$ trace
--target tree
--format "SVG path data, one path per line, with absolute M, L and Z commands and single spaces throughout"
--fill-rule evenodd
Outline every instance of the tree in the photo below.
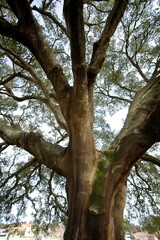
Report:
M 149 216 L 145 218 L 141 221 L 141 222 L 143 229 L 149 233 L 154 234 L 155 234 L 158 239 L 160 239 L 160 225 L 159 227 L 160 217 L 158 216 Z
M 123 228 L 123 214 L 126 198 L 126 182 L 132 168 L 139 160 L 148 161 L 159 166 L 160 162 L 158 158 L 149 155 L 146 151 L 160 141 L 160 102 L 158 41 L 157 37 L 158 27 L 158 16 L 156 6 L 150 1 L 130 1 L 126 0 L 100 1 L 64 0 L 63 11 L 66 27 L 56 14 L 58 1 L 49 1 L 43 0 L 39 5 L 36 1 L 18 0 L 2 0 L 1 5 L 0 31 L 1 37 L 1 76 L 0 89 L 2 105 L 0 123 L 1 151 L 3 151 L 1 166 L 1 184 L 2 192 L 1 199 L 2 204 L 1 212 L 9 213 L 12 206 L 23 199 L 18 208 L 19 213 L 25 210 L 27 198 L 31 201 L 36 213 L 36 204 L 31 194 L 36 190 L 45 197 L 44 201 L 39 197 L 41 212 L 37 213 L 40 221 L 44 213 L 43 208 L 47 205 L 48 209 L 48 222 L 51 217 L 49 212 L 60 207 L 63 218 L 66 212 L 68 219 L 64 239 L 73 240 L 95 239 L 106 240 L 124 239 Z M 98 144 L 103 148 L 97 150 L 95 142 L 98 136 L 94 131 L 99 119 L 102 124 L 101 133 L 105 137 L 104 131 L 109 132 L 109 129 L 100 116 L 107 102 L 112 110 L 117 100 L 117 106 L 129 105 L 127 117 L 121 130 L 113 140 L 109 135 Z M 65 202 L 63 196 L 53 191 L 52 181 L 57 182 L 61 179 L 57 176 L 62 176 L 66 181 L 66 188 L 68 207 L 67 211 L 63 206 Z M 40 126 L 42 122 L 52 125 L 50 137 L 45 136 Z M 30 154 L 27 159 L 19 160 L 18 155 L 22 149 Z M 12 160 L 6 156 L 7 150 L 11 152 L 16 151 Z M 96 116 L 94 126 L 94 111 Z M 118 35 L 114 35 L 117 30 Z
M 131 235 L 136 232 L 140 231 L 140 227 L 135 225 L 135 224 L 132 223 L 127 220 L 124 220 L 124 226 L 125 232 L 131 234 Z

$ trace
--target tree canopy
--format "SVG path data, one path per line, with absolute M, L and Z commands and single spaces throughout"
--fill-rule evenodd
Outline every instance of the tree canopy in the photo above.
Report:
M 159 16 L 158 1 L 145 0 L 101 1 L 56 1 L 44 0 L 40 1 L 30 0 L 1 0 L 0 7 L 0 107 L 0 207 L 0 218 L 12 221 L 16 217 L 11 214 L 15 208 L 17 219 L 23 215 L 28 207 L 32 207 L 32 211 L 36 222 L 43 225 L 52 222 L 55 216 L 66 224 L 67 204 L 65 192 L 65 182 L 69 175 L 69 167 L 66 157 L 72 135 L 72 126 L 78 126 L 81 115 L 87 115 L 93 124 L 93 129 L 97 152 L 102 154 L 102 159 L 112 155 L 111 149 L 125 139 L 123 149 L 134 141 L 132 134 L 137 134 L 138 138 L 132 148 L 127 150 L 131 161 L 123 167 L 125 173 L 125 167 L 131 168 L 127 183 L 128 190 L 127 217 L 141 217 L 152 213 L 158 216 L 159 208 L 159 171 L 160 161 L 159 157 L 160 123 L 160 90 L 159 85 L 160 81 Z M 115 119 L 115 130 L 110 127 L 109 118 L 122 109 L 126 109 L 127 115 L 122 117 L 124 122 L 121 131 L 116 129 L 116 124 L 122 119 Z M 86 92 L 86 83 L 83 77 L 87 76 L 88 95 L 90 112 L 86 114 L 87 99 L 83 97 Z M 76 102 L 72 102 L 73 94 L 77 94 Z M 142 151 L 134 147 L 141 144 Z M 92 120 L 91 114 L 94 110 L 94 119 Z M 72 122 L 72 113 L 75 118 Z M 77 108 L 81 103 L 83 107 Z M 69 106 L 73 107 L 71 112 Z M 139 132 L 144 133 L 139 136 Z

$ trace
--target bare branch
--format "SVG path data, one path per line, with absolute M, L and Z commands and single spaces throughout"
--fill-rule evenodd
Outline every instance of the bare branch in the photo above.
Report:
M 138 177 L 144 182 L 145 182 L 148 187 L 148 190 L 151 190 L 151 188 L 147 180 L 141 176 L 141 175 L 138 171 L 139 167 L 138 164 L 135 164 L 134 167 L 135 167 L 135 171 Z
M 28 100 L 35 99 L 40 101 L 46 103 L 46 99 L 40 96 L 32 94 L 33 95 L 26 95 L 22 97 L 18 97 L 13 93 L 11 89 L 7 89 L 7 91 L 4 91 L 0 90 L 0 93 L 8 96 L 12 98 L 18 102 L 20 102 Z
M 150 162 L 160 167 L 160 159 L 157 158 L 152 156 L 149 154 L 146 153 L 140 158 L 144 161 Z
M 129 42 L 128 44 L 128 39 L 126 39 L 125 52 L 125 53 L 127 57 L 131 63 L 137 70 L 140 75 L 145 81 L 146 82 L 150 81 L 149 80 L 143 72 L 139 65 L 137 61 L 134 61 L 132 57 L 131 57 L 128 52 L 128 48 Z
M 131 103 L 131 99 L 130 101 L 129 99 L 114 95 L 112 95 L 108 92 L 110 91 L 101 87 L 99 87 L 97 88 L 101 91 L 99 92 L 106 96 L 113 99 L 117 99 L 117 100 L 129 103 Z
M 0 85 L 3 85 L 9 82 L 19 75 L 19 73 L 15 73 L 14 71 L 14 73 L 7 77 L 6 79 L 2 80 L 0 78 Z
M 31 166 L 36 164 L 37 162 L 37 161 L 34 157 L 33 159 L 25 164 L 15 172 L 11 174 L 0 184 L 0 188 L 2 188 L 11 178 L 16 177 L 18 178 L 18 175 L 22 172 L 27 168 Z M 14 187 L 13 190 L 15 187 L 14 185 Z
M 6 149 L 9 145 L 4 142 L 0 143 L 0 153 Z
M 55 17 L 49 12 L 44 9 L 41 8 L 41 9 L 35 6 L 34 5 L 32 9 L 36 11 L 45 16 L 46 16 L 53 21 L 54 25 L 55 23 L 57 27 L 58 26 L 62 31 L 63 32 L 65 33 L 68 38 L 69 36 L 66 29 L 62 24 L 62 23 L 58 21 L 56 17 Z
M 160 56 L 158 56 L 157 62 L 156 62 L 154 71 L 153 71 L 151 79 L 152 78 L 158 78 L 160 75 Z

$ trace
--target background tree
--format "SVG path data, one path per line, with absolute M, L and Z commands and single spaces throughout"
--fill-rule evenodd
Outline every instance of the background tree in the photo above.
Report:
M 124 222 L 124 228 L 125 232 L 131 234 L 131 235 L 136 232 L 139 232 L 140 230 L 140 226 L 138 226 L 130 222 L 129 220 L 125 219 Z
M 154 234 L 155 234 L 158 239 L 160 239 L 160 227 L 159 223 L 160 221 L 160 217 L 158 216 L 154 216 L 150 215 L 150 216 L 144 218 L 141 222 L 143 229 L 149 233 Z
M 1 200 L 0 215 L 9 219 L 15 205 L 18 218 L 26 209 L 29 201 L 32 206 L 35 222 L 45 227 L 46 223 L 52 222 L 54 215 L 66 222 L 66 213 L 68 218 L 64 239 L 123 239 L 123 213 L 126 197 L 126 184 L 127 178 L 130 192 L 136 190 L 136 196 L 142 213 L 148 211 L 158 212 L 158 191 L 152 189 L 157 183 L 154 177 L 158 175 L 158 167 L 160 163 L 158 154 L 151 156 L 151 150 L 157 150 L 160 137 L 160 104 L 158 38 L 159 16 L 156 2 L 148 1 L 84 1 L 80 0 L 50 1 L 43 0 L 40 4 L 36 1 L 18 0 L 2 0 L 0 5 L 1 9 L 0 26 L 1 41 L 0 46 L 1 75 L 0 88 L 1 113 L 0 124 L 1 150 L 0 173 Z M 128 107 L 128 112 L 121 131 L 116 133 L 112 132 L 107 121 L 108 113 L 112 114 L 122 107 Z M 63 2 L 63 10 L 64 18 L 58 18 L 57 12 L 62 10 L 58 8 Z M 142 193 L 148 194 L 146 202 L 142 201 Z M 154 200 L 155 204 L 147 205 Z M 64 195 L 64 187 L 66 191 L 66 199 Z M 133 172 L 128 177 L 133 166 Z M 137 207 L 136 199 L 133 204 Z

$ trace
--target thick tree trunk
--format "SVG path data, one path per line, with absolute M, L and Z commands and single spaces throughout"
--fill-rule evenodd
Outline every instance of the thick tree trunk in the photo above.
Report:
M 86 239 L 86 219 L 89 199 L 92 188 L 92 184 L 94 175 L 96 168 L 96 153 L 93 139 L 91 134 L 87 131 L 84 135 L 79 138 L 80 130 L 79 132 L 73 136 L 68 149 L 68 153 L 70 157 L 70 169 L 72 173 L 67 180 L 67 185 L 68 207 L 68 226 L 65 235 L 65 239 L 75 240 L 78 239 Z
M 113 174 L 109 161 L 99 156 L 99 159 L 95 160 L 95 152 L 94 143 L 91 139 L 82 151 L 79 144 L 77 149 L 76 145 L 71 149 L 75 151 L 71 156 L 76 156 L 78 159 L 76 166 L 74 166 L 72 178 L 67 180 L 68 206 L 68 225 L 64 236 L 64 240 L 124 240 L 123 227 L 123 212 L 125 204 L 126 192 L 126 188 L 124 184 L 118 185 L 114 180 L 112 181 Z M 91 166 L 91 160 L 93 164 Z M 108 184 L 105 184 L 107 180 Z M 83 164 L 80 163 L 83 161 Z
M 76 86 L 73 90 L 67 117 L 68 128 L 69 130 L 70 140 L 66 155 L 68 160 L 68 176 L 66 176 L 67 182 L 68 213 L 68 224 L 64 236 L 64 240 L 123 240 L 123 212 L 125 204 L 125 196 L 124 187 L 126 172 L 122 172 L 123 166 L 121 167 L 120 162 L 117 162 L 118 156 L 116 156 L 113 150 L 102 153 L 97 153 L 96 151 L 92 126 L 93 122 L 92 100 L 88 98 L 88 93 L 85 86 L 86 82 L 85 81 L 81 88 Z M 82 71 L 77 72 L 82 74 Z M 82 76 L 82 82 L 84 79 Z

